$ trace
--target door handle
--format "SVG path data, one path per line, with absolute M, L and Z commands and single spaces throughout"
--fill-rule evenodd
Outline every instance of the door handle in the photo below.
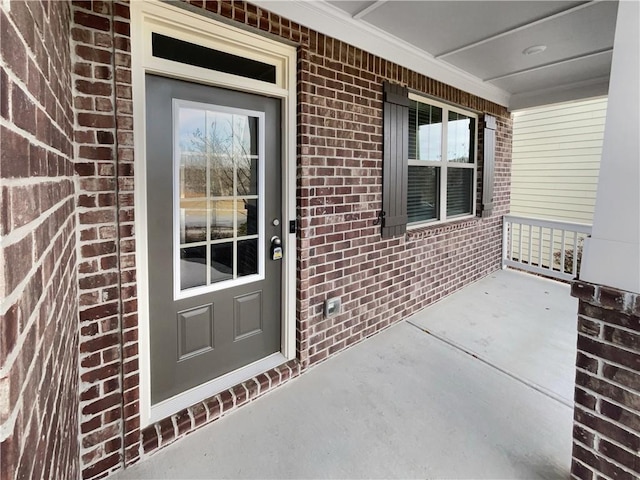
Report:
M 278 260 L 282 259 L 283 253 L 282 244 L 281 239 L 277 236 L 272 236 L 271 241 L 270 256 L 271 260 Z

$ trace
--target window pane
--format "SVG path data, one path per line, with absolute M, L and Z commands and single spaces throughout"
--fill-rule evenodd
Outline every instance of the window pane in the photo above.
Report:
M 200 246 L 180 249 L 180 277 L 182 290 L 206 284 L 206 246 Z
M 241 200 L 237 202 L 237 208 L 238 236 L 254 235 L 258 233 L 258 200 Z
M 239 277 L 258 273 L 258 240 L 255 239 L 251 240 L 238 241 L 238 256 L 237 260 L 238 274 Z
M 234 175 L 233 161 L 231 157 L 216 155 L 210 152 L 209 156 L 210 174 L 210 195 L 215 197 L 226 196 L 233 196 L 233 191 L 234 187 L 233 183 Z
M 258 195 L 258 160 L 245 157 L 237 158 L 237 194 L 241 196 L 252 195 Z
M 472 196 L 473 190 L 472 186 L 473 176 L 473 169 L 467 168 L 453 168 L 449 167 L 447 171 L 447 217 L 457 216 L 467 214 L 471 214 L 472 204 Z
M 258 118 L 241 115 L 233 115 L 234 154 L 237 156 L 258 155 L 258 150 L 257 146 L 258 140 L 258 132 L 257 128 L 258 122 Z
M 180 260 L 178 271 L 181 290 L 233 280 L 239 277 L 258 273 L 258 257 L 263 255 L 264 248 L 257 238 L 259 231 L 259 170 L 261 165 L 259 139 L 259 117 L 230 113 L 221 107 L 203 105 L 202 107 L 179 107 L 175 128 L 179 181 L 177 187 L 179 204 L 176 212 L 179 241 L 175 248 Z
M 439 197 L 440 167 L 427 167 L 409 166 L 408 179 L 408 201 L 407 210 L 409 223 L 414 222 L 433 220 L 438 218 L 439 214 Z
M 207 202 L 204 200 L 194 200 L 180 199 L 180 243 L 188 243 L 206 241 L 207 215 Z
M 272 65 L 188 42 L 153 32 L 152 37 L 152 52 L 153 56 L 194 66 L 241 76 L 276 84 L 276 67 Z
M 219 244 L 211 245 L 211 261 L 210 265 L 211 269 L 211 283 L 215 283 L 233 278 L 233 243 L 225 243 Z
M 202 110 L 187 108 L 180 108 L 179 115 L 179 132 L 180 168 L 180 198 L 198 197 L 202 197 L 206 196 L 206 149 L 204 141 L 204 134 L 206 127 L 205 112 Z
M 211 201 L 211 240 L 233 237 L 234 204 L 234 200 Z
M 414 101 L 411 100 L 409 110 L 409 159 L 436 161 L 441 161 L 442 131 L 442 109 L 437 107 Z
M 447 150 L 447 160 L 451 162 L 470 163 L 474 161 L 473 155 L 475 127 L 475 120 L 471 118 L 456 112 L 449 111 L 448 119 Z

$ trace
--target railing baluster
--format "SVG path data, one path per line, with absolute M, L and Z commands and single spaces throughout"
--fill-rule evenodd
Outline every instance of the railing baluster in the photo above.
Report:
M 549 259 L 550 263 L 549 268 L 552 272 L 553 270 L 553 259 L 554 241 L 555 229 L 551 227 L 550 232 L 550 238 Z
M 577 277 L 577 273 L 578 251 L 578 232 L 574 232 L 573 254 L 572 277 L 575 278 Z
M 518 257 L 518 262 L 519 260 L 522 264 L 523 257 L 522 259 L 522 237 L 523 223 L 520 223 L 519 226 L 519 238 Z
M 543 232 L 543 227 L 539 225 L 539 233 L 538 254 L 538 267 L 542 268 L 543 266 L 542 258 Z
M 528 227 L 529 236 L 528 249 L 528 262 L 531 266 L 532 260 L 532 251 L 531 253 L 532 247 L 533 227 L 534 226 L 530 225 Z
M 560 258 L 561 256 L 560 263 L 560 270 L 562 273 L 566 273 L 564 265 L 565 265 L 565 242 L 566 230 L 562 229 L 561 240 L 561 253 Z
M 503 222 L 503 228 L 502 251 L 502 267 L 503 269 L 507 268 L 506 260 L 512 258 L 510 251 L 511 250 L 510 246 L 509 237 L 510 226 L 512 223 L 507 220 L 507 217 L 504 217 Z

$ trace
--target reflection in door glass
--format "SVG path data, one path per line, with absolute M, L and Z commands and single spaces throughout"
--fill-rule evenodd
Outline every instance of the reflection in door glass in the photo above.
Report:
M 233 278 L 233 243 L 229 242 L 225 243 L 211 245 L 211 258 L 210 262 L 211 272 L 211 283 L 215 283 Z
M 254 156 L 258 155 L 257 142 L 258 138 L 257 133 L 257 118 L 247 116 L 235 115 L 233 116 L 234 144 L 234 154 L 238 156 Z
M 208 213 L 207 206 L 207 202 L 203 200 L 181 199 L 180 204 L 180 239 L 181 243 L 191 243 L 205 241 L 207 229 L 207 217 Z
M 256 158 L 244 157 L 237 158 L 237 195 L 257 195 L 258 177 L 258 162 Z
M 181 290 L 220 282 L 258 273 L 260 253 L 258 237 L 261 222 L 259 197 L 260 185 L 259 131 L 260 117 L 239 113 L 229 108 L 190 103 L 188 107 L 179 105 L 176 129 L 178 153 L 177 157 L 179 173 L 178 197 L 176 209 L 179 245 Z
M 179 114 L 179 146 L 181 155 L 180 162 L 180 198 L 206 197 L 206 180 L 207 176 L 206 157 L 206 150 L 202 142 L 201 133 L 205 131 L 206 119 L 206 114 L 203 110 L 188 108 L 181 108 Z
M 210 195 L 217 197 L 225 197 L 234 195 L 234 182 L 233 184 L 234 169 L 233 162 L 231 158 L 227 156 L 210 153 L 208 156 Z
M 199 286 L 206 285 L 206 247 L 200 245 L 199 247 L 183 248 L 180 251 L 180 277 L 182 290 Z
M 229 238 L 234 236 L 234 215 L 235 209 L 233 200 L 219 200 L 211 202 L 211 232 L 210 239 L 213 240 L 225 238 Z
M 258 232 L 258 209 L 257 200 L 247 199 L 249 200 L 244 200 L 238 201 L 237 208 L 237 212 L 238 236 L 256 235 Z
M 258 273 L 257 265 L 258 267 L 258 243 L 255 239 L 253 240 L 238 241 L 238 256 L 237 260 L 238 268 L 238 276 L 244 276 Z

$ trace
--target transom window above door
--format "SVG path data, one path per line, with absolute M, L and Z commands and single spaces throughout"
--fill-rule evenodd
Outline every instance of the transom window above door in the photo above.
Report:
M 228 286 L 233 283 L 259 280 L 263 277 L 264 248 L 259 240 L 263 227 L 262 203 L 259 198 L 263 187 L 262 155 L 263 147 L 263 113 L 174 99 L 174 245 L 175 291 L 177 296 L 196 294 Z
M 436 101 L 410 94 L 409 111 L 409 141 L 407 211 L 409 225 L 414 226 L 473 216 L 475 211 L 476 173 L 477 115 Z

